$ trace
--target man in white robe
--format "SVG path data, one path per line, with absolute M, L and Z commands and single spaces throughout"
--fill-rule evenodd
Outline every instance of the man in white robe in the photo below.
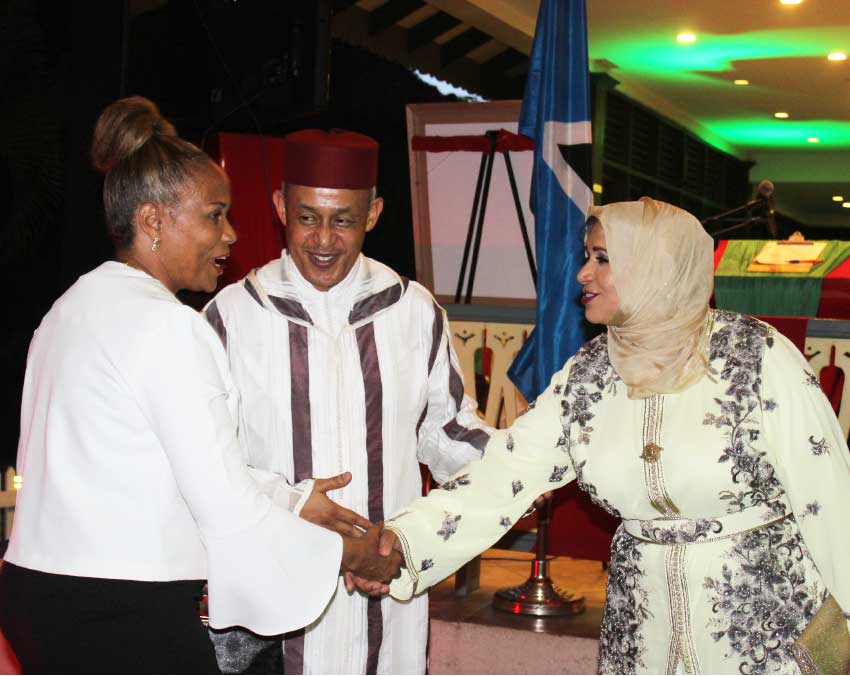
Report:
M 419 462 L 426 464 L 437 482 L 442 482 L 469 461 L 480 457 L 491 431 L 478 417 L 475 403 L 464 395 L 461 371 L 452 347 L 447 316 L 426 289 L 360 253 L 365 233 L 375 226 L 384 203 L 375 194 L 378 143 L 357 133 L 309 130 L 288 135 L 284 144 L 284 188 L 274 194 L 274 202 L 286 229 L 287 247 L 278 258 L 221 291 L 204 312 L 224 343 L 241 400 L 240 433 L 249 465 L 282 473 L 294 483 L 351 472 L 352 482 L 328 494 L 337 503 L 378 522 L 393 515 L 422 493 Z M 427 595 L 405 602 L 347 591 L 341 579 L 336 594 L 322 616 L 298 635 L 286 635 L 283 646 L 284 673 L 424 673 L 428 628 Z M 246 669 L 259 641 L 241 631 L 216 639 L 223 670 Z

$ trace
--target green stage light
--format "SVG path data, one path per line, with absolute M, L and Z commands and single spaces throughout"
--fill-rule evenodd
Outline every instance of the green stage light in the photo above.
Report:
M 776 120 L 759 118 L 738 118 L 703 120 L 703 124 L 710 130 L 735 145 L 746 147 L 781 148 L 810 148 L 815 142 L 809 142 L 810 137 L 819 139 L 818 145 L 826 149 L 850 148 L 850 121 L 822 120 L 803 121 L 789 120 Z
M 678 27 L 662 26 L 644 30 L 638 29 L 623 40 L 621 36 L 597 39 L 590 37 L 590 59 L 610 61 L 617 66 L 609 72 L 616 78 L 618 74 L 650 91 L 657 87 L 669 86 L 667 92 L 675 92 L 677 87 L 700 87 L 703 95 L 729 87 L 730 82 L 742 80 L 735 75 L 749 73 L 746 62 L 769 59 L 822 58 L 823 68 L 835 68 L 836 64 L 826 64 L 826 53 L 829 49 L 850 48 L 846 26 L 820 26 L 816 27 L 760 30 L 726 35 L 701 32 L 699 26 L 692 27 L 700 39 L 684 46 L 671 39 Z M 762 117 L 754 118 L 752 107 L 743 118 L 740 111 L 730 107 L 728 118 L 708 119 L 698 115 L 699 122 L 715 135 L 733 146 L 789 149 L 816 146 L 823 149 L 850 148 L 850 122 L 835 120 L 804 121 L 771 119 L 771 110 L 765 110 Z M 808 143 L 807 138 L 820 138 L 819 144 Z M 704 138 L 709 143 L 715 143 L 709 138 Z
M 797 57 L 824 57 L 824 45 L 842 45 L 848 42 L 845 27 L 798 28 L 754 31 L 728 35 L 700 33 L 698 41 L 684 46 L 670 39 L 671 30 L 661 29 L 632 33 L 629 39 L 613 38 L 592 40 L 590 46 L 590 58 L 612 61 L 623 72 L 633 76 L 642 75 L 664 80 L 711 80 L 698 71 L 719 72 L 732 72 L 734 61 Z

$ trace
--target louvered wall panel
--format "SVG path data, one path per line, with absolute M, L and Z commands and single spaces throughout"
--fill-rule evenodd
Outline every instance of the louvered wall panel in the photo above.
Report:
M 652 176 L 658 176 L 658 149 L 659 145 L 658 130 L 658 119 L 642 108 L 633 108 L 631 112 L 631 159 L 630 166 L 642 173 Z
M 632 200 L 637 200 L 645 196 L 654 197 L 656 193 L 656 186 L 654 182 L 650 180 L 637 175 L 630 176 L 629 199 Z
M 605 127 L 604 158 L 623 165 L 629 165 L 630 125 L 630 106 L 628 100 L 623 97 L 608 94 L 607 111 Z
M 743 203 L 749 195 L 749 164 L 715 149 L 644 106 L 615 91 L 609 91 L 607 96 L 603 156 L 603 203 L 649 195 L 685 208 L 701 218 Z
M 685 138 L 685 166 L 683 186 L 687 191 L 697 195 L 701 195 L 703 191 L 705 182 L 705 157 L 706 149 L 705 145 L 693 138 Z
M 712 201 L 722 204 L 725 200 L 726 164 L 725 157 L 717 152 L 709 149 L 706 150 L 705 167 L 705 196 Z
M 659 161 L 658 176 L 663 181 L 675 185 L 680 186 L 683 180 L 684 158 L 684 134 L 679 130 L 661 121 L 659 125 L 659 138 L 658 147 Z
M 604 202 L 610 202 L 627 201 L 630 199 L 629 190 L 629 177 L 626 172 L 609 164 L 605 164 L 603 170 Z
M 745 203 L 750 198 L 749 165 L 746 163 L 741 163 L 727 157 L 726 169 L 727 175 L 725 202 L 728 205 L 736 205 Z

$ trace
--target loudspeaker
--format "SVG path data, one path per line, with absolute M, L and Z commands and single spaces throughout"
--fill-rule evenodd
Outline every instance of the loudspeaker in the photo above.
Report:
M 289 120 L 326 109 L 328 104 L 331 2 L 327 0 L 311 2 L 268 2 L 261 0 L 188 0 L 169 3 L 169 26 L 175 57 L 171 63 L 180 75 L 171 78 L 173 94 L 182 110 L 193 101 L 196 107 L 204 101 L 214 130 L 255 131 L 258 120 L 264 132 L 272 133 Z

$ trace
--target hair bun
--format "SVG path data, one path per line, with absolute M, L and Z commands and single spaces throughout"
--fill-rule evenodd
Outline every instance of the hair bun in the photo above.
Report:
M 139 150 L 143 145 L 156 136 L 176 137 L 176 131 L 173 125 L 162 116 L 157 106 L 147 98 L 136 96 L 119 100 L 109 105 L 98 118 L 94 133 L 91 151 L 93 165 L 100 172 L 106 174 L 119 163 Z

